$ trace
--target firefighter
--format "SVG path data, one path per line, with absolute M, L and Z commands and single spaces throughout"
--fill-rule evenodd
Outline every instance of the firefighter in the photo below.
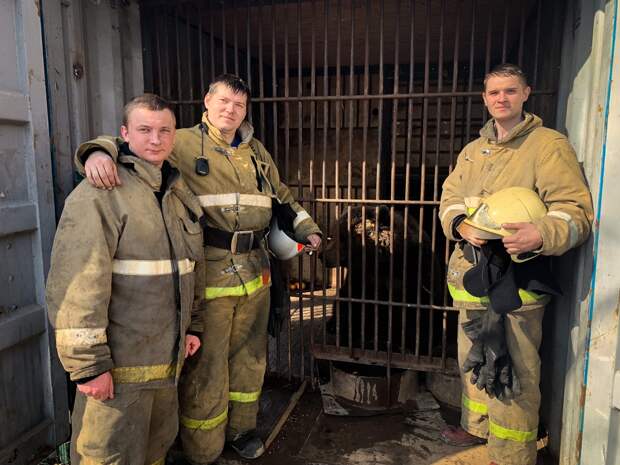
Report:
M 190 361 L 180 387 L 180 436 L 185 457 L 193 464 L 211 464 L 220 454 L 226 441 L 242 458 L 253 459 L 263 454 L 264 446 L 255 429 L 261 391 L 266 364 L 267 329 L 269 308 L 270 267 L 264 240 L 272 217 L 272 204 L 285 205 L 292 214 L 294 231 L 298 241 L 309 244 L 309 248 L 317 249 L 321 242 L 320 230 L 307 213 L 294 199 L 286 186 L 280 179 L 276 165 L 263 145 L 253 137 L 253 128 L 245 119 L 250 97 L 249 87 L 238 76 L 224 74 L 212 82 L 204 98 L 206 110 L 199 125 L 177 131 L 171 162 L 179 169 L 198 198 L 205 214 L 205 252 L 207 269 L 205 331 L 202 336 L 203 347 L 198 356 Z M 78 150 L 77 163 L 85 161 L 84 171 L 90 182 L 102 188 L 114 188 L 119 182 L 113 161 L 117 155 L 116 147 L 103 137 L 82 145 Z
M 111 192 L 100 190 L 83 181 L 66 200 L 55 238 L 47 284 L 47 302 L 60 360 L 73 381 L 77 383 L 77 396 L 72 418 L 71 463 L 75 465 L 93 463 L 151 465 L 164 463 L 166 453 L 177 435 L 178 402 L 177 385 L 185 358 L 198 350 L 203 326 L 200 308 L 205 277 L 200 219 L 202 212 L 199 202 L 173 167 L 166 161 L 172 149 L 175 133 L 175 116 L 168 103 L 158 96 L 147 94 L 132 100 L 125 108 L 120 140 L 115 145 L 119 155 L 118 177 L 123 186 Z
M 439 215 L 445 236 L 457 243 L 449 261 L 447 277 L 448 287 L 459 314 L 458 350 L 460 367 L 467 359 L 472 343 L 465 334 L 462 326 L 484 315 L 490 308 L 488 298 L 474 296 L 465 290 L 463 280 L 465 273 L 473 267 L 480 248 L 487 242 L 469 222 L 464 221 L 486 197 L 507 187 L 518 186 L 534 190 L 548 209 L 540 220 L 504 223 L 501 227 L 511 233 L 501 239 L 506 252 L 515 257 L 534 252 L 545 256 L 560 255 L 582 243 L 589 235 L 593 214 L 591 198 L 574 151 L 565 136 L 544 126 L 539 117 L 523 111 L 523 105 L 531 94 L 524 72 L 515 65 L 501 64 L 485 76 L 482 98 L 491 118 L 480 132 L 480 137 L 466 146 L 459 155 L 455 168 L 443 184 Z M 462 405 L 461 428 L 449 428 L 442 432 L 442 439 L 450 444 L 462 446 L 486 442 L 491 463 L 497 465 L 534 465 L 536 461 L 536 446 L 540 397 L 540 360 L 538 351 L 542 336 L 542 317 L 550 296 L 520 290 L 519 294 L 521 306 L 505 316 L 505 336 L 513 367 L 520 382 L 520 394 L 511 399 L 491 397 L 470 383 L 470 376 L 462 372 Z

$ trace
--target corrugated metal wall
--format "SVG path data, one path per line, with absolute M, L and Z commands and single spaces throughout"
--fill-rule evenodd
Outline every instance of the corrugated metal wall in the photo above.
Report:
M 44 287 L 55 224 L 49 139 L 40 15 L 37 3 L 19 0 L 0 3 L 0 136 L 0 463 L 27 464 L 40 457 L 68 435 L 68 414 L 64 374 L 58 362 L 49 332 L 45 309 Z

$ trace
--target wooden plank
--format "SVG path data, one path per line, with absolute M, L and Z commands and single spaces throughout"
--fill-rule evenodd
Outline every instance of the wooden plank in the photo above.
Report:
M 270 433 L 268 437 L 265 442 L 265 450 L 267 450 L 271 444 L 275 439 L 286 422 L 291 413 L 297 404 L 299 400 L 305 391 L 307 384 L 307 380 L 304 380 L 299 388 L 291 398 L 287 407 Z
M 24 204 L 5 207 L 0 207 L 0 218 L 2 218 L 2 222 L 0 222 L 0 237 L 26 231 L 31 231 L 37 229 L 37 214 L 35 204 Z
M 46 328 L 46 315 L 43 307 L 36 305 L 25 307 L 17 309 L 6 317 L 0 319 L 0 352 L 6 349 L 14 346 L 25 340 L 45 332 Z
M 10 122 L 25 123 L 29 123 L 28 102 L 26 96 L 22 94 L 4 91 L 0 91 L 0 120 Z

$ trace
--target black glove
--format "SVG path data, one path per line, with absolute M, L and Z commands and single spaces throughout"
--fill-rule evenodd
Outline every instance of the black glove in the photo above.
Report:
M 470 381 L 480 390 L 484 389 L 491 398 L 496 397 L 501 400 L 514 398 L 520 394 L 520 383 L 512 365 L 512 361 L 509 355 L 505 339 L 505 316 L 498 314 L 490 308 L 479 318 L 463 323 L 462 327 L 467 337 L 474 343 L 462 367 L 465 373 L 472 371 Z

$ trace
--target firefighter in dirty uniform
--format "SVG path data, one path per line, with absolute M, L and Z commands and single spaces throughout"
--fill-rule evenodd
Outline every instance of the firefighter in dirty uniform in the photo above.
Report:
M 176 171 L 167 162 L 175 136 L 175 117 L 168 103 L 157 96 L 146 94 L 133 100 L 126 106 L 121 131 L 124 140 L 118 139 L 119 167 L 117 174 L 123 186 L 113 191 L 104 191 L 82 182 L 67 199 L 55 238 L 47 284 L 47 303 L 61 362 L 78 389 L 72 420 L 71 464 L 161 465 L 178 432 L 178 403 L 177 384 L 185 358 L 198 350 L 203 326 L 200 306 L 205 279 L 199 202 Z
M 281 182 L 276 165 L 262 144 L 253 137 L 253 127 L 245 120 L 250 92 L 244 81 L 233 75 L 221 75 L 212 82 L 204 99 L 206 110 L 200 123 L 196 126 L 178 131 L 170 161 L 179 169 L 198 198 L 205 214 L 205 249 L 207 272 L 205 326 L 202 349 L 196 358 L 190 361 L 180 387 L 180 436 L 185 457 L 194 464 L 206 464 L 214 462 L 222 451 L 225 441 L 244 458 L 256 458 L 264 452 L 264 445 L 255 430 L 260 396 L 266 364 L 267 328 L 269 308 L 270 267 L 264 239 L 272 216 L 272 202 L 289 205 L 293 212 L 296 239 L 315 250 L 321 243 L 320 230 L 307 213 L 293 198 L 287 187 Z M 110 156 L 116 158 L 116 146 L 103 137 L 80 146 L 79 151 L 89 180 L 100 187 L 113 188 L 118 182 Z
M 480 132 L 480 137 L 466 146 L 459 155 L 456 166 L 443 185 L 439 215 L 444 232 L 449 239 L 458 241 L 449 261 L 447 280 L 454 304 L 460 310 L 458 340 L 459 366 L 463 365 L 472 344 L 463 331 L 461 324 L 479 317 L 488 309 L 488 299 L 472 296 L 463 287 L 463 274 L 474 266 L 466 248 L 480 248 L 486 242 L 475 235 L 477 230 L 462 221 L 477 208 L 483 198 L 507 187 L 517 186 L 534 190 L 546 205 L 547 213 L 539 221 L 505 224 L 501 226 L 514 234 L 502 239 L 506 252 L 513 255 L 535 252 L 544 255 L 560 255 L 582 243 L 589 235 L 593 214 L 591 198 L 574 151 L 565 136 L 543 126 L 541 119 L 522 110 L 530 92 L 524 73 L 516 65 L 502 64 L 485 76 L 483 98 L 486 107 L 492 117 Z M 550 297 L 520 290 L 521 307 L 507 315 L 505 321 L 506 343 L 521 385 L 521 394 L 510 400 L 493 399 L 470 383 L 469 375 L 462 373 L 463 386 L 461 428 L 449 428 L 442 432 L 442 439 L 450 444 L 464 446 L 486 441 L 492 465 L 535 465 L 537 453 L 536 446 L 540 397 L 540 360 L 538 351 L 542 336 L 543 312 Z

